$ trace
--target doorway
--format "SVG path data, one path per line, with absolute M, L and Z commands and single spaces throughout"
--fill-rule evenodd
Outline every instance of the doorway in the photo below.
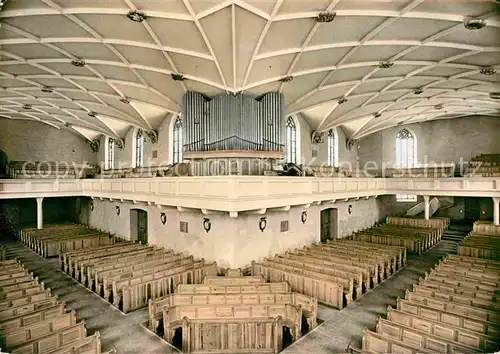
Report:
M 130 230 L 131 240 L 139 241 L 143 244 L 148 244 L 148 216 L 147 211 L 139 209 L 130 209 Z
M 480 219 L 481 215 L 480 205 L 479 198 L 471 197 L 466 197 L 465 200 L 465 213 L 464 218 L 467 220 L 471 220 L 475 221 Z
M 320 216 L 320 228 L 321 228 L 320 232 L 321 242 L 324 243 L 329 239 L 333 239 L 338 237 L 337 232 L 338 227 L 337 226 L 338 214 L 338 210 L 334 208 L 327 208 L 329 209 L 322 210 Z

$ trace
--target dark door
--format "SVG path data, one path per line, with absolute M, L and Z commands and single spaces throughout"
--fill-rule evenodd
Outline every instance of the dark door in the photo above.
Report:
M 333 209 L 326 209 L 321 211 L 320 219 L 321 227 L 321 241 L 322 243 L 326 242 L 327 239 L 331 239 L 332 238 L 331 231 L 331 210 Z
M 481 216 L 480 213 L 480 202 L 479 198 L 469 197 L 465 199 L 465 219 L 470 220 L 475 220 L 473 221 L 479 220 Z
M 142 210 L 137 210 L 137 240 L 144 244 L 148 243 L 148 227 L 147 212 Z

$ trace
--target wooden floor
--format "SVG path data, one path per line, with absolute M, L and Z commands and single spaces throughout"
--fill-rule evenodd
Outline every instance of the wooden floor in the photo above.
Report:
M 20 243 L 5 243 L 8 258 L 16 257 L 21 261 L 43 281 L 59 299 L 66 302 L 69 309 L 76 309 L 79 320 L 85 318 L 89 335 L 98 330 L 101 334 L 103 350 L 116 349 L 118 354 L 133 353 L 174 353 L 179 351 L 144 327 L 143 323 L 147 320 L 147 308 L 126 315 L 83 286 L 78 283 L 61 271 L 57 270 L 57 260 L 42 258 Z M 293 354 L 314 353 L 342 353 L 350 342 L 356 348 L 361 346 L 362 333 L 364 328 L 374 329 L 378 315 L 385 315 L 388 305 L 395 306 L 397 296 L 404 297 L 405 289 L 410 288 L 412 284 L 440 259 L 448 253 L 456 253 L 457 243 L 452 241 L 441 241 L 440 243 L 420 256 L 409 255 L 406 267 L 371 291 L 366 294 L 341 311 L 322 306 L 319 309 L 318 318 L 324 321 L 320 326 L 284 350 L 283 353 Z

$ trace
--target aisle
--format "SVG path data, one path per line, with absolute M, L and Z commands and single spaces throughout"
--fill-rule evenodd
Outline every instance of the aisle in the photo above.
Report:
M 299 354 L 310 353 L 319 354 L 344 353 L 349 343 L 355 348 L 361 348 L 361 339 L 364 328 L 374 329 L 379 316 L 385 316 L 388 304 L 395 307 L 397 297 L 404 297 L 405 290 L 411 288 L 412 284 L 418 281 L 418 278 L 423 276 L 426 271 L 437 263 L 439 259 L 449 253 L 456 253 L 456 242 L 443 241 L 421 256 L 409 255 L 406 267 L 371 291 L 340 311 L 319 305 L 318 318 L 325 321 L 309 334 L 285 349 L 282 353 L 291 354 Z
M 85 319 L 88 336 L 96 331 L 100 331 L 102 342 L 102 350 L 108 350 L 114 348 L 118 354 L 157 353 L 178 353 L 179 351 L 141 325 L 140 322 L 145 321 L 147 317 L 143 310 L 126 315 L 61 271 L 57 271 L 57 259 L 43 259 L 24 245 L 16 242 L 4 243 L 7 250 L 8 259 L 17 257 L 24 265 L 44 282 L 46 288 L 50 288 L 53 294 L 58 296 L 59 300 L 66 302 L 67 308 L 76 310 L 78 320 Z

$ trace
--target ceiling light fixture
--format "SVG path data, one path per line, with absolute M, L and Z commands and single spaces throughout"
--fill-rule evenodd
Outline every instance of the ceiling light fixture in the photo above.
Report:
M 138 22 L 138 23 L 142 22 L 147 19 L 147 16 L 142 12 L 134 11 L 130 11 L 127 15 L 128 18 L 134 22 Z
M 339 105 L 347 102 L 349 100 L 345 97 L 344 97 L 342 98 L 338 101 L 338 103 Z
M 469 18 L 465 18 L 467 19 L 464 19 L 464 25 L 466 29 L 471 30 L 478 30 L 484 28 L 486 25 L 486 23 L 484 19 Z
M 382 113 L 378 112 L 377 112 L 373 114 L 374 118 L 378 118 L 382 116 Z
M 24 104 L 23 107 L 23 109 L 27 110 L 31 110 L 32 109 L 32 105 L 28 104 Z
M 279 81 L 284 82 L 282 83 L 287 83 L 293 81 L 294 77 L 289 75 L 290 76 L 286 76 L 280 79 Z
M 125 104 L 130 104 L 130 100 L 126 97 L 122 97 L 121 96 L 120 101 Z
M 42 92 L 47 93 L 51 93 L 53 92 L 53 88 L 49 86 L 43 86 L 41 89 Z
M 488 76 L 496 74 L 497 70 L 493 67 L 485 67 L 480 69 L 480 73 L 484 75 L 488 75 Z
M 444 108 L 443 104 L 438 104 L 433 107 L 437 110 L 442 110 Z
M 489 95 L 491 99 L 500 99 L 500 92 L 491 92 Z
M 385 61 L 386 62 L 382 62 L 379 64 L 379 68 L 388 69 L 386 68 L 391 68 L 394 64 L 393 62 Z
M 95 118 L 97 115 L 95 112 L 90 111 L 89 113 L 88 111 L 88 115 L 91 117 Z
M 333 21 L 336 16 L 336 12 L 323 12 L 319 13 L 316 19 L 318 23 L 328 23 Z
M 183 75 L 176 73 L 172 73 L 171 76 L 174 81 L 184 81 L 185 79 Z
M 76 59 L 72 61 L 71 64 L 76 67 L 84 67 L 86 64 L 84 60 L 78 59 Z
M 414 94 L 417 95 L 419 95 L 423 93 L 423 89 L 422 88 L 418 88 L 414 90 Z
M 0 10 L 1 10 L 3 6 L 4 6 L 7 1 L 8 0 L 0 0 Z

